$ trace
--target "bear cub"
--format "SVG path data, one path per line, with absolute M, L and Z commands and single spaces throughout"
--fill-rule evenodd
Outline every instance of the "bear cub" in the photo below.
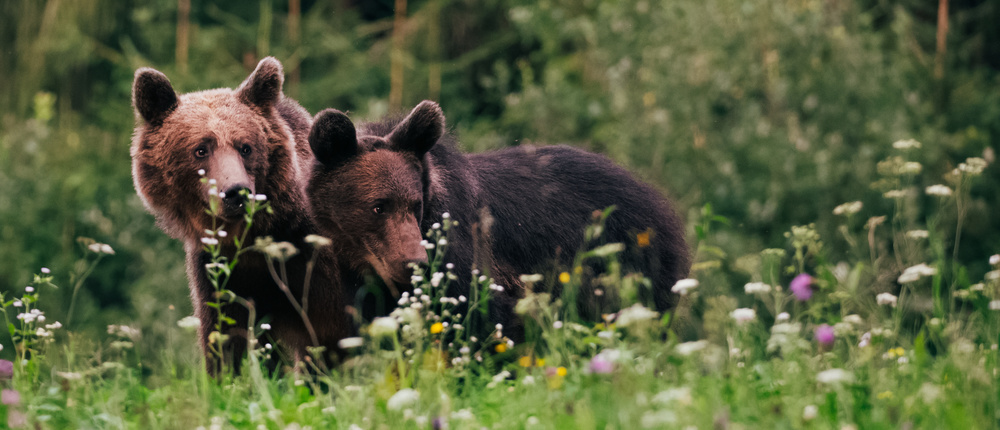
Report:
M 293 357 L 302 358 L 306 347 L 318 343 L 333 352 L 337 341 L 350 333 L 353 324 L 345 315 L 333 255 L 329 249 L 315 249 L 303 239 L 316 231 L 308 215 L 304 187 L 314 160 L 307 141 L 312 119 L 300 105 L 282 95 L 283 72 L 280 62 L 270 57 L 261 60 L 256 69 L 236 90 L 225 88 L 178 95 L 165 75 L 151 68 L 137 69 L 133 86 L 133 101 L 137 122 L 131 148 L 134 184 L 140 198 L 165 232 L 183 242 L 187 257 L 187 271 L 195 315 L 201 320 L 200 341 L 210 373 L 217 373 L 226 362 L 237 370 L 246 348 L 249 313 L 245 306 L 223 302 L 222 313 L 233 320 L 220 333 L 230 338 L 219 352 L 210 338 L 218 318 L 217 300 L 206 265 L 213 262 L 205 244 L 216 241 L 227 261 L 239 260 L 233 272 L 220 278 L 229 290 L 253 303 L 257 318 L 270 317 L 272 329 L 268 334 Z M 289 290 L 309 309 L 305 309 L 316 336 L 311 335 L 299 313 L 273 279 L 266 258 L 259 252 L 236 253 L 234 238 L 244 236 L 247 196 L 265 195 L 271 210 L 256 213 L 243 246 L 253 245 L 256 238 L 265 236 L 292 243 L 300 252 L 285 262 Z M 202 182 L 203 177 L 212 179 L 212 183 L 222 194 L 217 218 L 208 214 L 211 185 Z M 319 252 L 308 296 L 303 297 L 307 264 L 313 252 Z M 219 228 L 227 232 L 226 236 L 212 232 Z
M 604 227 L 602 241 L 623 243 L 626 248 L 620 255 L 623 273 L 640 272 L 652 279 L 652 287 L 640 297 L 652 301 L 661 312 L 675 307 L 677 298 L 669 289 L 688 274 L 691 261 L 685 241 L 682 222 L 668 201 L 650 186 L 639 181 L 605 157 L 568 146 L 516 147 L 479 154 L 460 154 L 452 137 L 446 132 L 443 112 L 435 102 L 423 101 L 404 118 L 355 125 L 345 113 L 329 108 L 316 116 L 308 139 L 316 159 L 307 190 L 313 216 L 324 235 L 333 239 L 343 270 L 374 271 L 393 290 L 409 288 L 411 264 L 427 261 L 421 234 L 440 222 L 446 212 L 459 224 L 449 232 L 449 244 L 445 257 L 459 279 L 452 283 L 450 295 L 466 294 L 475 269 L 487 271 L 505 290 L 491 299 L 490 319 L 511 328 L 520 326 L 512 309 L 524 292 L 518 276 L 530 273 L 552 273 L 554 268 L 571 266 L 576 252 L 584 246 L 584 232 L 598 211 L 615 206 Z M 603 311 L 616 311 L 615 304 L 608 302 Z M 584 265 L 588 273 L 603 268 Z M 612 291 L 603 298 L 610 302 L 616 294 Z M 596 285 L 590 285 L 589 295 L 594 296 Z

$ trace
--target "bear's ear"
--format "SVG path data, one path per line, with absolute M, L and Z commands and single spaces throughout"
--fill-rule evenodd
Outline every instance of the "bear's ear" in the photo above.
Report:
M 158 125 L 177 107 L 179 100 L 168 79 L 163 73 L 151 68 L 136 69 L 132 92 L 133 106 L 136 112 L 149 124 Z
M 260 61 L 254 71 L 240 86 L 237 90 L 238 97 L 246 104 L 259 107 L 266 110 L 273 106 L 281 98 L 282 86 L 284 77 L 281 63 L 273 57 L 266 57 Z
M 346 114 L 336 109 L 326 109 L 318 114 L 315 118 L 309 136 L 309 143 L 316 159 L 326 166 L 333 167 L 358 153 L 357 135 L 354 125 Z
M 413 152 L 420 158 L 435 145 L 445 132 L 445 119 L 442 111 L 438 104 L 432 101 L 425 100 L 412 110 L 410 114 L 399 123 L 386 138 L 399 149 Z

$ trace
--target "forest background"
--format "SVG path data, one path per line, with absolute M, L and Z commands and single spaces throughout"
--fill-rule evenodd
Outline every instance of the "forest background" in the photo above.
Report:
M 134 69 L 147 65 L 167 73 L 178 92 L 237 86 L 262 56 L 273 55 L 285 64 L 287 93 L 313 113 L 330 106 L 366 119 L 408 109 L 424 98 L 439 101 L 466 151 L 481 151 L 525 143 L 567 143 L 604 153 L 672 196 L 694 232 L 706 204 L 732 222 L 714 234 L 712 251 L 695 270 L 712 267 L 718 287 L 738 289 L 750 279 L 742 258 L 787 241 L 780 235 L 794 225 L 815 222 L 823 237 L 837 237 L 833 207 L 860 198 L 865 205 L 860 218 L 887 212 L 894 202 L 883 198 L 876 164 L 890 154 L 894 140 L 917 139 L 927 186 L 935 183 L 959 161 L 975 156 L 994 163 L 1000 132 L 1000 4 L 994 1 L 780 0 L 741 1 L 555 0 L 190 1 L 11 0 L 0 3 L 0 276 L 0 291 L 20 291 L 43 266 L 52 270 L 62 288 L 46 295 L 49 316 L 62 322 L 73 292 L 68 275 L 86 268 L 81 236 L 111 245 L 115 250 L 80 287 L 74 319 L 66 322 L 75 333 L 97 333 L 110 324 L 130 323 L 142 329 L 146 348 L 162 348 L 175 321 L 191 313 L 180 243 L 161 233 L 133 190 L 128 152 L 134 119 L 129 97 Z M 1000 169 L 991 168 L 971 191 L 958 257 L 976 280 L 989 269 L 981 256 L 996 253 L 1000 237 Z M 918 206 L 934 203 L 918 192 L 909 197 Z M 195 355 L 195 342 L 170 340 Z M 830 241 L 828 248 L 847 250 L 847 244 Z

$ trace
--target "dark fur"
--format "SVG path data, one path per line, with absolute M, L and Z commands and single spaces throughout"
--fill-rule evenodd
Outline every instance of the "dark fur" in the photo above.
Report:
M 622 242 L 628 247 L 622 256 L 625 272 L 639 271 L 653 279 L 652 298 L 659 311 L 674 308 L 677 297 L 669 291 L 674 283 L 688 274 L 691 263 L 683 232 L 683 224 L 665 197 L 604 157 L 568 146 L 518 147 L 480 154 L 464 155 L 457 151 L 451 137 L 444 133 L 444 117 L 436 103 L 424 101 L 404 119 L 362 124 L 355 130 L 346 114 L 330 109 L 316 116 L 310 143 L 318 159 L 307 190 L 318 225 L 328 235 L 341 241 L 338 254 L 361 271 L 373 258 L 367 254 L 380 249 L 401 249 L 419 251 L 419 234 L 441 220 L 446 211 L 460 224 L 452 231 L 446 260 L 456 265 L 454 272 L 459 275 L 453 296 L 466 291 L 473 267 L 489 271 L 498 283 L 507 287 L 504 293 L 494 298 L 491 318 L 508 326 L 518 326 L 512 307 L 523 294 L 518 275 L 539 272 L 552 274 L 553 266 L 569 267 L 576 252 L 583 248 L 584 231 L 596 212 L 614 205 L 616 209 L 606 222 L 603 242 Z M 399 283 L 407 260 L 396 260 L 377 270 L 388 283 Z M 378 201 L 394 201 L 387 215 L 373 216 L 372 207 Z M 649 231 L 649 246 L 639 247 L 637 234 Z M 385 241 L 381 247 L 357 243 L 359 236 L 371 242 Z M 618 310 L 609 301 L 603 311 Z M 591 317 L 602 308 L 592 309 Z
M 135 188 L 163 231 L 184 242 L 192 300 L 196 315 L 201 321 L 200 340 L 211 372 L 219 371 L 221 364 L 209 355 L 207 345 L 217 317 L 216 310 L 205 304 L 216 300 L 204 266 L 212 260 L 200 240 L 212 226 L 212 218 L 206 214 L 209 188 L 201 183 L 197 170 L 205 169 L 209 178 L 217 179 L 219 191 L 227 192 L 220 221 L 230 235 L 221 242 L 223 254 L 232 259 L 235 249 L 232 239 L 241 235 L 244 227 L 239 188 L 266 195 L 274 213 L 257 213 L 246 244 L 253 245 L 255 237 L 272 236 L 275 241 L 291 241 L 301 252 L 286 263 L 290 289 L 301 301 L 306 263 L 313 248 L 302 239 L 316 230 L 308 214 L 303 188 L 314 160 L 307 141 L 312 118 L 293 100 L 282 97 L 283 76 L 280 62 L 268 56 L 237 90 L 216 89 L 177 96 L 165 75 L 148 67 L 137 70 L 132 94 L 138 122 L 131 149 Z M 272 336 L 298 359 L 311 343 L 302 321 L 271 277 L 264 257 L 256 252 L 243 254 L 226 287 L 254 303 L 257 317 L 272 317 Z M 331 249 L 321 249 L 311 280 L 308 314 L 322 345 L 334 352 L 336 343 L 351 331 L 351 323 L 343 313 L 344 305 Z M 224 359 L 237 367 L 244 352 L 248 315 L 244 306 L 228 305 L 222 311 L 237 321 L 223 330 L 233 339 L 227 343 Z

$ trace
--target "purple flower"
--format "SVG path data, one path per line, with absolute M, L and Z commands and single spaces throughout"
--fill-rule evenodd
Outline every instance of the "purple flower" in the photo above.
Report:
M 608 374 L 613 372 L 614 366 L 612 362 L 606 357 L 602 354 L 598 354 L 592 358 L 590 362 L 589 367 L 591 373 L 600 374 Z
M 0 380 L 11 379 L 13 375 L 13 364 L 11 361 L 5 360 L 0 359 Z
M 806 273 L 802 273 L 795 277 L 791 282 L 790 289 L 799 301 L 806 301 L 810 299 L 813 293 L 812 288 L 811 290 L 812 277 Z
M 816 327 L 814 331 L 814 336 L 817 341 L 821 344 L 825 346 L 829 346 L 833 344 L 835 339 L 835 332 L 833 327 L 827 324 L 823 324 Z
M 3 389 L 0 393 L 0 403 L 7 405 L 18 405 L 20 402 L 20 395 L 18 391 L 11 389 Z

